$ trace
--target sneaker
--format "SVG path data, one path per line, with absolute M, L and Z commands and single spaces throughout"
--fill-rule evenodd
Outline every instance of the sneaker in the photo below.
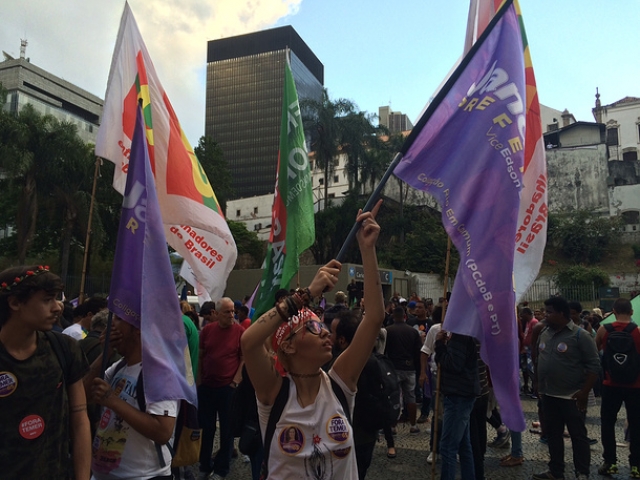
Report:
M 588 438 L 589 445 L 594 445 L 598 443 L 598 440 L 595 438 Z
M 428 415 L 422 415 L 418 418 L 417 423 L 419 424 L 423 424 L 427 422 L 428 420 Z
M 564 480 L 564 476 L 558 477 L 553 476 L 552 472 L 546 471 L 548 472 L 537 473 L 532 475 L 532 480 Z
M 598 468 L 598 474 L 603 475 L 609 476 L 614 475 L 618 473 L 618 468 L 616 464 L 614 464 L 604 463 L 603 465 Z
M 420 433 L 420 428 L 416 426 L 412 426 L 409 431 L 410 434 L 416 434 Z
M 243 463 L 250 463 L 251 461 L 250 457 L 248 455 L 244 455 L 243 453 L 242 458 Z
M 524 457 L 513 457 L 510 455 L 508 455 L 501 460 L 500 465 L 502 467 L 510 467 L 522 465 L 524 461 Z
M 496 448 L 504 448 L 508 447 L 508 443 L 511 435 L 509 429 L 507 429 L 501 433 L 499 432 L 495 439 L 489 444 L 489 447 Z
M 432 464 L 433 462 L 434 455 L 433 451 L 431 452 L 430 452 L 427 458 L 427 462 L 428 464 Z
M 639 466 L 631 466 L 630 471 L 629 478 L 631 478 L 640 479 L 640 471 L 638 467 Z

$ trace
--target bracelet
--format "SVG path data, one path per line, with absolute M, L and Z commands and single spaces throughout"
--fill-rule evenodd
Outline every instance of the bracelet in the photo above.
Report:
M 299 309 L 295 302 L 291 296 L 289 296 L 285 298 L 285 302 L 287 306 L 288 310 L 289 318 L 298 314 Z
M 288 317 L 289 318 L 286 314 L 281 308 L 279 303 L 275 303 L 275 308 L 282 321 L 284 322 L 288 321 Z
M 299 306 L 308 306 L 311 302 L 313 299 L 313 297 L 308 287 L 304 289 L 299 289 L 295 294 L 295 295 L 299 300 L 301 305 Z

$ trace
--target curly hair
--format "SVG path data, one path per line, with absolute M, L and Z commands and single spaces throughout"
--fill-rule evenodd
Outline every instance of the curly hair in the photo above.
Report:
M 24 266 L 12 267 L 0 272 L 0 284 L 4 283 L 13 284 L 16 278 L 21 278 L 23 279 L 10 289 L 0 289 L 0 327 L 4 325 L 8 320 L 10 315 L 9 298 L 16 297 L 21 303 L 25 303 L 30 299 L 32 295 L 39 291 L 44 291 L 51 294 L 57 294 L 61 292 L 64 286 L 61 278 L 57 275 L 47 271 L 34 275 L 27 275 L 27 272 L 37 271 L 40 267 L 36 265 Z

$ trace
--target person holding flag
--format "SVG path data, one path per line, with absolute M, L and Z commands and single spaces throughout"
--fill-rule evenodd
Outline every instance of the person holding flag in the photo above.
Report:
M 241 343 L 247 371 L 255 388 L 261 429 L 264 440 L 266 473 L 265 478 L 313 478 L 352 479 L 358 477 L 355 455 L 353 433 L 350 422 L 354 404 L 357 381 L 372 350 L 384 318 L 384 308 L 375 247 L 380 228 L 375 219 L 382 202 L 378 202 L 371 212 L 359 212 L 356 221 L 361 223 L 357 236 L 363 261 L 366 313 L 356 332 L 352 343 L 340 354 L 327 374 L 320 368 L 332 358 L 332 344 L 329 331 L 306 306 L 312 299 L 333 288 L 338 280 L 341 264 L 335 259 L 319 269 L 310 286 L 302 292 L 286 297 L 259 318 L 243 335 Z M 268 338 L 287 373 L 284 378 L 279 374 L 265 345 Z M 292 437 L 296 440 L 296 450 L 288 448 Z
M 106 335 L 105 352 L 114 346 L 124 358 L 112 366 L 100 377 L 102 357 L 98 357 L 84 381 L 90 399 L 104 407 L 93 444 L 92 471 L 96 480 L 128 478 L 146 479 L 155 478 L 171 478 L 171 452 L 167 444 L 172 444 L 179 400 L 183 399 L 197 406 L 194 378 L 183 323 L 166 244 L 144 130 L 142 111 L 139 107 L 136 120 L 117 242 L 108 307 L 114 316 L 113 331 Z

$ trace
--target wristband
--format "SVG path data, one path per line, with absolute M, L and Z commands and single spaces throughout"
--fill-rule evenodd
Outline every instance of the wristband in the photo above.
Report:
M 295 302 L 291 296 L 289 296 L 285 298 L 285 302 L 287 306 L 288 310 L 288 314 L 289 318 L 297 315 L 299 310 Z
M 282 321 L 284 322 L 288 321 L 288 317 L 289 318 L 285 312 L 284 312 L 280 306 L 280 304 L 276 303 L 275 306 L 275 308 Z

